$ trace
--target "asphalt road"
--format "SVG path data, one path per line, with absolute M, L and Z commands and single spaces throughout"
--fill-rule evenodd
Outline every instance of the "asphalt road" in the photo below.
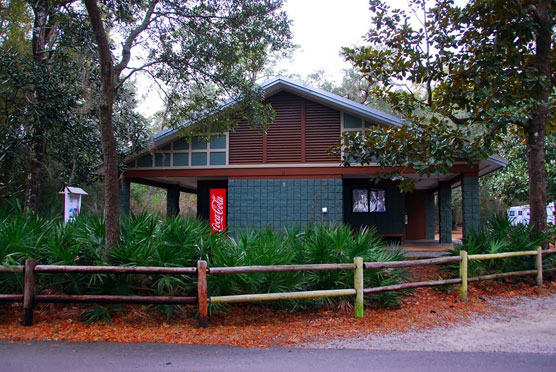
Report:
M 256 349 L 220 346 L 191 346 L 156 344 L 78 343 L 46 342 L 11 343 L 0 341 L 0 371 L 54 371 L 58 372 L 83 371 L 235 371 L 433 371 L 505 371 L 556 371 L 556 354 L 512 353 L 383 351 L 369 350 L 297 349 Z

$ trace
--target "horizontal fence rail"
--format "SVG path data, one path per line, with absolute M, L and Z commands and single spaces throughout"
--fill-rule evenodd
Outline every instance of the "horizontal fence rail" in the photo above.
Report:
M 538 251 L 521 251 L 517 252 L 510 252 L 490 254 L 482 254 L 468 255 L 468 260 L 471 261 L 479 260 L 496 259 L 516 257 L 523 256 L 533 256 L 538 254 Z
M 197 272 L 197 268 L 193 267 L 143 267 L 139 266 L 135 267 L 131 266 L 82 266 L 60 265 L 37 265 L 35 268 L 35 272 L 40 273 L 73 273 L 96 274 L 148 274 L 153 275 L 158 274 L 165 275 L 195 275 Z
M 252 302 L 262 301 L 281 300 L 306 299 L 323 298 L 330 297 L 351 296 L 356 295 L 356 289 L 337 289 L 335 290 L 320 290 L 310 291 L 290 292 L 278 293 L 256 294 L 222 296 L 214 296 L 210 297 L 209 302 L 214 304 L 225 303 Z
M 23 271 L 24 266 L 23 265 L 19 265 L 7 266 L 0 265 L 0 273 L 22 273 Z
M 218 304 L 283 300 L 309 299 L 348 296 L 355 296 L 354 315 L 363 318 L 363 296 L 378 293 L 408 289 L 449 285 L 460 285 L 460 296 L 463 302 L 467 299 L 468 283 L 503 278 L 536 275 L 537 285 L 542 286 L 543 272 L 556 272 L 556 269 L 542 269 L 542 255 L 555 254 L 556 249 L 543 250 L 539 248 L 535 251 L 524 251 L 468 255 L 466 251 L 461 250 L 459 256 L 415 260 L 384 262 L 363 262 L 363 258 L 355 257 L 354 263 L 250 266 L 228 267 L 209 267 L 205 261 L 198 261 L 196 267 L 75 266 L 67 265 L 37 265 L 34 259 L 27 259 L 24 265 L 0 266 L 0 273 L 24 273 L 24 294 L 0 294 L 0 302 L 23 302 L 23 325 L 33 325 L 33 308 L 36 303 L 95 303 L 126 304 L 165 304 L 180 305 L 197 304 L 199 316 L 199 327 L 208 327 L 208 304 Z M 197 276 L 197 296 L 139 296 L 35 294 L 35 277 L 36 273 L 45 274 L 63 273 L 70 274 L 115 274 L 156 275 L 182 275 Z M 208 276 L 240 274 L 286 272 L 327 271 L 333 270 L 354 270 L 354 288 L 289 292 L 209 296 L 208 291 Z M 431 281 L 412 282 L 369 288 L 364 288 L 364 270 L 394 269 L 438 265 L 455 264 L 459 262 L 459 278 Z M 475 261 L 501 259 L 527 256 L 535 256 L 535 269 L 468 277 L 468 261 Z
M 368 270 L 371 269 L 397 268 L 417 267 L 420 266 L 434 265 L 449 264 L 461 261 L 461 257 L 457 256 L 453 257 L 447 257 L 439 258 L 425 259 L 406 261 L 377 262 L 368 262 L 364 263 L 364 268 Z
M 355 270 L 355 264 L 308 264 L 306 265 L 278 265 L 256 266 L 221 267 L 208 268 L 208 273 L 212 275 L 234 274 L 251 273 L 287 272 L 317 271 L 344 270 Z
M 402 284 L 385 286 L 369 288 L 364 289 L 364 294 L 368 294 L 399 290 L 427 287 L 433 287 L 438 286 L 459 284 L 463 281 L 459 279 L 452 279 L 433 281 L 427 281 L 407 283 Z
M 94 303 L 117 304 L 174 304 L 178 305 L 195 304 L 197 303 L 197 297 L 162 296 L 124 296 L 102 295 L 35 295 L 34 300 L 39 303 Z

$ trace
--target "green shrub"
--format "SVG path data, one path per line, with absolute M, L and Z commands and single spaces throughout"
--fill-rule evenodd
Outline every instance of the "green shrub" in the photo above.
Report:
M 463 245 L 456 246 L 454 250 L 454 254 L 459 255 L 460 250 L 466 250 L 469 255 L 480 254 L 489 254 L 505 252 L 530 251 L 534 251 L 549 239 L 549 234 L 532 234 L 532 225 L 512 225 L 510 220 L 505 216 L 496 216 L 489 219 L 488 223 L 476 230 L 472 230 L 467 238 L 463 241 Z M 535 261 L 534 257 L 524 257 L 520 257 L 473 261 L 468 261 L 468 274 L 470 277 L 488 274 L 515 271 L 530 270 L 535 268 Z M 452 267 L 452 270 L 456 271 L 456 267 Z
M 299 228 L 286 229 L 282 234 L 271 230 L 239 231 L 234 234 L 213 234 L 208 223 L 194 219 L 168 219 L 156 214 L 145 213 L 122 217 L 120 244 L 108 252 L 104 251 L 104 218 L 82 214 L 73 223 L 63 224 L 61 219 L 49 219 L 22 213 L 20 205 L 16 203 L 0 209 L 0 261 L 5 265 L 23 264 L 26 258 L 35 258 L 39 264 L 194 267 L 199 259 L 205 259 L 210 267 L 335 263 L 352 263 L 355 256 L 361 256 L 366 261 L 380 261 L 403 260 L 403 253 L 398 249 L 384 250 L 381 238 L 371 228 L 355 232 L 345 225 L 321 225 L 309 226 L 303 231 Z M 100 274 L 92 275 L 61 274 L 39 274 L 37 278 L 37 291 L 47 289 L 70 294 L 157 295 L 196 295 L 196 279 L 190 276 Z M 214 295 L 303 291 L 308 290 L 353 288 L 353 270 L 333 271 L 320 271 L 215 275 L 209 278 L 209 294 Z M 365 273 L 365 287 L 396 284 L 405 280 L 405 270 L 370 270 Z M 0 290 L 4 293 L 22 293 L 22 275 L 4 274 L 0 276 Z M 390 292 L 367 298 L 382 304 L 392 305 L 398 303 L 400 294 Z M 297 307 L 301 302 L 280 302 L 280 306 Z M 341 298 L 323 301 L 313 301 L 312 304 L 337 303 Z M 94 318 L 104 313 L 98 308 L 90 316 Z M 166 306 L 163 310 L 168 315 L 175 309 Z

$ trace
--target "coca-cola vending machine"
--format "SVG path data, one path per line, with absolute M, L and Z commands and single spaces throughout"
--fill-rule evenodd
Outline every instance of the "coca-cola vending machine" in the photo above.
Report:
M 213 232 L 218 232 L 222 231 L 226 229 L 226 188 L 210 188 L 210 195 L 209 199 L 210 203 L 210 225 Z

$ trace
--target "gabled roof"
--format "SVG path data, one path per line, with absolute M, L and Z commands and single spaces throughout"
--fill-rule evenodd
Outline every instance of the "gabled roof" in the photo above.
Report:
M 281 76 L 277 76 L 260 84 L 267 98 L 282 91 L 286 91 L 316 102 L 350 114 L 371 122 L 391 126 L 400 126 L 404 123 L 401 119 L 384 112 L 369 107 L 348 99 L 321 89 L 312 87 L 293 79 Z M 161 131 L 153 136 L 153 141 L 156 143 L 164 140 L 177 134 L 179 128 L 169 128 Z M 231 100 L 223 103 L 222 108 L 226 107 L 236 101 Z M 189 120 L 181 125 L 182 128 L 189 126 L 193 123 Z
M 261 84 L 261 88 L 265 91 L 266 95 L 270 96 L 284 90 L 294 93 L 327 106 L 332 107 L 337 109 L 376 123 L 387 125 L 401 126 L 404 121 L 392 115 L 329 92 L 322 89 L 312 87 L 293 79 L 281 76 L 277 76 Z

